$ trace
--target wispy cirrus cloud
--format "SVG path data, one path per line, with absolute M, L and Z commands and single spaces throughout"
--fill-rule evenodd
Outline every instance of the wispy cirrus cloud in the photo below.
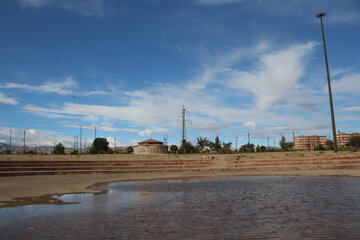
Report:
M 360 94 L 360 74 L 358 73 L 350 73 L 344 75 L 339 79 L 334 81 L 332 84 L 333 90 L 335 94 L 345 93 L 349 93 L 353 94 L 358 95 Z
M 199 73 L 189 81 L 179 84 L 157 83 L 140 90 L 124 92 L 125 100 L 121 106 L 114 104 L 110 106 L 86 104 L 64 103 L 56 107 L 42 107 L 31 105 L 23 107 L 24 111 L 45 116 L 82 119 L 98 121 L 112 121 L 124 123 L 146 129 L 139 131 L 139 136 L 168 131 L 173 131 L 179 128 L 178 118 L 182 104 L 192 113 L 193 125 L 189 125 L 190 130 L 220 132 L 224 130 L 233 130 L 235 125 L 254 130 L 263 129 L 271 122 L 272 126 L 299 126 L 308 120 L 306 114 L 297 112 L 306 107 L 311 114 L 313 121 L 317 124 L 327 118 L 320 113 L 314 112 L 313 101 L 317 104 L 322 104 L 316 96 L 316 91 L 310 91 L 304 92 L 305 87 L 301 86 L 300 81 L 306 72 L 307 62 L 317 45 L 317 42 L 306 42 L 283 47 L 254 47 L 260 51 L 232 51 L 229 55 L 212 56 L 217 62 L 207 64 L 203 72 L 212 71 L 213 73 L 205 82 Z M 242 60 L 251 58 L 252 68 L 242 69 Z M 223 91 L 233 103 L 242 101 L 241 105 L 225 103 Z M 246 102 L 242 102 L 246 95 Z M 309 128 L 314 125 L 309 124 Z
M 96 128 L 98 130 L 108 132 L 137 132 L 141 131 L 139 129 L 131 128 L 118 128 L 110 126 L 103 125 L 99 124 L 101 125 L 89 124 L 91 125 L 81 125 L 82 128 L 92 130 Z M 59 124 L 68 127 L 76 128 L 80 128 L 80 124 L 76 124 L 72 122 L 66 121 L 61 121 L 57 123 Z
M 360 111 L 360 107 L 349 107 L 342 109 L 345 111 L 352 111 L 350 112 Z
M 53 146 L 54 143 L 62 143 L 66 147 L 71 147 L 73 143 L 73 138 L 71 137 L 59 135 L 55 132 L 47 130 L 43 130 L 39 129 L 30 128 L 26 130 L 26 147 L 33 146 L 39 144 L 39 146 Z M 12 130 L 12 144 L 15 145 L 21 146 L 24 140 L 23 135 L 24 133 L 24 129 L 4 127 L 0 125 L 0 139 L 9 139 L 9 131 Z
M 249 1 L 247 0 L 195 0 L 195 3 L 199 5 L 218 5 L 232 3 L 240 3 Z
M 27 84 L 22 84 L 10 82 L 4 84 L 0 84 L 0 88 L 5 89 L 18 89 L 26 91 L 34 92 L 47 93 L 54 93 L 60 95 L 72 95 L 79 96 L 100 95 L 104 95 L 109 93 L 102 91 L 74 91 L 78 86 L 78 84 L 73 77 L 69 76 L 64 79 L 65 80 L 59 81 L 49 81 L 39 86 Z
M 145 137 L 143 136 L 150 136 L 155 133 L 166 133 L 170 130 L 169 129 L 163 128 L 148 128 L 143 130 L 142 130 L 138 132 L 139 136 Z
M 1 93 L 0 94 L 0 103 L 3 103 L 13 105 L 17 105 L 18 103 L 18 101 L 16 99 L 7 97 L 7 96 Z
M 202 6 L 214 6 L 230 4 L 242 4 L 242 6 L 257 12 L 265 12 L 270 15 L 284 16 L 288 16 L 290 15 L 298 17 L 304 17 L 308 18 L 310 14 L 315 19 L 316 12 L 327 11 L 327 18 L 330 23 L 335 23 L 345 24 L 359 22 L 360 20 L 360 9 L 358 0 L 354 0 L 342 1 L 341 5 L 339 5 L 337 0 L 317 0 L 319 1 L 308 0 L 291 1 L 275 0 L 270 1 L 254 0 L 189 0 L 194 2 L 194 4 Z M 244 4 L 249 3 L 251 4 Z
M 300 87 L 299 82 L 304 75 L 307 61 L 310 57 L 318 43 L 312 41 L 301 44 L 295 44 L 288 47 L 276 50 L 272 50 L 269 44 L 262 44 L 249 51 L 240 51 L 242 50 L 233 51 L 228 55 L 221 57 L 214 57 L 214 59 L 221 59 L 206 67 L 201 75 L 188 86 L 188 89 L 203 90 L 214 84 L 221 85 L 229 89 L 235 89 L 246 93 L 250 93 L 254 95 L 254 101 L 257 108 L 266 109 L 273 104 L 283 101 L 290 95 L 294 95 L 296 89 Z M 239 67 L 244 59 L 248 60 L 253 59 L 254 65 L 252 69 L 248 70 L 244 70 Z
M 105 11 L 104 0 L 17 0 L 21 5 L 23 9 L 33 8 L 54 7 L 73 12 L 86 16 L 102 17 L 105 15 Z

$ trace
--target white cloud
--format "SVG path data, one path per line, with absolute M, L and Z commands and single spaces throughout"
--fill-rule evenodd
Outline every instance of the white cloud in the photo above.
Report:
M 333 90 L 334 94 L 343 93 L 350 93 L 358 95 L 360 94 L 360 74 L 356 73 L 352 73 L 354 74 L 348 74 L 341 77 L 340 79 L 333 82 L 332 85 Z
M 320 12 L 326 10 L 327 13 L 326 18 L 328 23 L 341 24 L 343 27 L 345 24 L 358 23 L 360 20 L 360 12 L 359 3 L 357 0 L 341 1 L 341 3 L 337 0 L 316 0 L 318 1 L 308 0 L 291 1 L 277 0 L 266 1 L 260 0 L 192 0 L 196 5 L 209 6 L 215 6 L 227 4 L 244 3 L 249 3 L 247 4 L 243 4 L 242 7 L 260 14 L 266 14 L 279 16 L 305 18 L 305 21 L 309 21 L 309 17 L 313 17 L 313 23 L 320 24 L 315 20 L 315 15 Z
M 193 88 L 197 90 L 205 89 L 210 83 L 214 83 L 222 84 L 229 89 L 234 89 L 253 94 L 255 98 L 255 106 L 261 109 L 267 109 L 273 104 L 283 101 L 295 91 L 298 86 L 299 79 L 304 76 L 306 63 L 317 43 L 313 42 L 309 42 L 304 44 L 296 44 L 284 49 L 276 51 L 269 51 L 269 46 L 258 48 L 252 52 L 237 51 L 238 55 L 233 53 L 227 58 L 226 56 L 222 57 L 221 63 L 216 62 L 214 65 L 206 69 L 199 79 L 191 84 L 189 89 Z M 244 56 L 251 58 L 258 58 L 252 70 L 248 71 L 244 71 L 237 66 Z
M 26 147 L 33 147 L 38 144 L 40 146 L 53 146 L 54 144 L 61 143 L 66 147 L 71 147 L 73 143 L 73 138 L 71 137 L 58 135 L 54 132 L 46 130 L 30 129 L 25 129 L 26 132 L 25 137 Z M 12 129 L 12 145 L 16 145 L 21 146 L 23 145 L 24 137 L 24 129 L 13 128 L 3 127 L 0 126 L 0 139 L 4 139 L 9 140 L 9 133 Z
M 299 81 L 305 72 L 306 62 L 316 45 L 313 41 L 302 44 L 297 44 L 281 49 L 273 50 L 269 47 L 262 47 L 255 50 L 239 50 L 223 56 L 214 56 L 215 62 L 213 67 L 205 68 L 204 72 L 214 69 L 215 73 L 209 81 L 204 81 L 201 77 L 192 79 L 184 84 L 154 84 L 143 90 L 124 92 L 126 102 L 121 106 L 114 105 L 110 106 L 85 104 L 65 103 L 59 106 L 47 107 L 42 107 L 27 105 L 22 109 L 34 114 L 63 118 L 76 118 L 81 120 L 121 122 L 146 129 L 138 133 L 143 135 L 155 133 L 154 129 L 161 131 L 179 129 L 180 125 L 177 120 L 181 113 L 182 104 L 190 111 L 193 124 L 187 127 L 192 130 L 218 132 L 233 129 L 231 126 L 235 125 L 240 126 L 247 122 L 247 128 L 263 128 L 271 122 L 274 126 L 278 125 L 299 126 L 310 120 L 306 114 L 296 112 L 299 107 L 311 110 L 311 121 L 318 123 L 328 119 L 322 112 L 314 112 L 313 102 L 322 103 L 318 98 L 313 98 L 316 92 L 304 90 Z M 245 71 L 239 68 L 244 58 L 250 58 L 254 63 L 252 69 Z M 196 89 L 190 86 L 204 85 Z M 301 101 L 305 96 L 308 101 Z
M 247 128 L 254 129 L 258 128 L 257 127 L 257 126 L 256 122 L 252 121 L 248 121 L 244 123 L 243 126 Z
M 95 128 L 100 131 L 111 132 L 137 132 L 141 131 L 139 129 L 129 128 L 117 128 L 108 126 L 104 126 L 92 124 L 90 125 L 82 125 L 82 129 L 85 129 L 94 130 Z M 80 129 L 80 124 L 76 124 L 71 122 L 65 121 L 61 121 L 57 123 L 67 127 L 77 128 Z
M 231 3 L 240 3 L 248 1 L 249 0 L 195 0 L 196 4 L 201 5 L 217 5 Z
M 104 95 L 109 93 L 102 91 L 91 91 L 77 92 L 72 89 L 77 89 L 78 85 L 78 84 L 72 76 L 68 76 L 63 80 L 55 82 L 53 81 L 49 81 L 42 85 L 37 86 L 35 85 L 23 84 L 13 83 L 11 82 L 3 84 L 0 85 L 0 88 L 5 89 L 20 89 L 26 91 L 46 93 L 53 93 L 61 95 L 87 96 L 92 95 Z
M 18 101 L 16 99 L 7 97 L 7 96 L 1 93 L 0 94 L 0 103 L 3 103 L 13 105 L 17 105 L 18 103 Z
M 347 108 L 343 109 L 346 111 L 360 111 L 360 107 L 349 107 Z
M 115 126 L 114 125 L 113 123 L 107 122 L 101 122 L 100 124 L 104 126 L 111 127 Z
M 164 128 L 149 128 L 147 129 L 146 129 L 139 131 L 138 135 L 141 136 L 150 136 L 155 133 L 167 133 L 168 131 L 168 129 Z
M 55 7 L 77 13 L 85 16 L 89 16 L 102 17 L 105 13 L 104 0 L 18 0 L 23 8 L 23 9 L 32 8 L 51 7 Z
M 255 103 L 258 108 L 266 109 L 271 105 L 285 98 L 290 95 L 300 79 L 304 75 L 305 61 L 315 47 L 316 43 L 312 42 L 308 42 L 307 44 L 299 44 L 291 46 L 287 49 L 272 53 L 266 54 L 261 56 L 257 67 L 251 72 L 247 72 L 237 71 L 233 73 L 230 83 L 234 88 L 250 91 L 254 94 L 256 98 Z

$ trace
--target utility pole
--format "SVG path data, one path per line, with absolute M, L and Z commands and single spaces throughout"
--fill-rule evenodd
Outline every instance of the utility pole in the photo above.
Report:
M 82 151 L 82 125 L 80 125 L 80 154 Z
M 9 144 L 9 151 L 11 155 L 11 151 L 12 137 L 12 130 L 10 130 Z
M 96 126 L 95 124 L 94 133 L 94 141 L 96 138 L 96 133 L 97 131 Z
M 115 137 L 114 150 L 114 154 L 116 154 L 116 137 Z
M 24 130 L 24 135 L 23 142 L 24 140 L 23 151 L 24 155 L 25 154 L 26 148 L 26 139 L 25 141 L 26 134 L 26 130 Z
M 76 148 L 79 154 L 79 134 L 77 134 L 76 137 Z
M 326 47 L 325 34 L 324 30 L 323 17 L 325 17 L 326 13 L 324 12 L 316 14 L 316 17 L 320 18 L 322 34 L 323 43 L 325 60 L 326 69 L 328 86 L 329 96 L 330 108 L 331 114 L 332 128 L 333 136 L 334 148 L 334 152 L 338 152 L 337 147 L 336 131 L 335 120 L 333 105 L 332 95 L 330 78 L 330 74 L 329 70 L 327 52 Z
M 76 136 L 74 136 L 74 142 L 73 151 L 75 151 L 75 142 Z
M 181 138 L 182 139 L 181 143 L 184 143 L 182 142 L 186 141 L 186 122 L 189 121 L 191 122 L 191 120 L 186 118 L 186 114 L 190 114 L 189 113 L 184 107 L 183 105 L 182 108 L 182 113 L 180 117 L 182 122 L 181 123 L 181 127 L 182 131 Z
M 248 133 L 248 144 L 250 144 L 250 133 Z
M 236 149 L 235 149 L 237 152 L 237 141 L 239 137 L 237 135 L 235 138 L 236 145 Z
M 267 138 L 268 152 L 270 150 L 269 147 L 269 139 L 271 138 L 267 137 Z

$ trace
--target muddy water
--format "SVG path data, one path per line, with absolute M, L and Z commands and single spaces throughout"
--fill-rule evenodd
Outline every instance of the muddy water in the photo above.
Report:
M 251 178 L 239 178 L 208 180 L 139 182 L 117 183 L 102 187 L 109 190 L 108 194 L 90 195 L 68 195 L 61 198 L 66 201 L 82 203 L 59 206 L 33 206 L 19 213 L 19 208 L 0 209 L 0 239 L 272 239 L 360 239 L 360 178 L 299 178 L 293 179 L 289 177 L 253 177 Z

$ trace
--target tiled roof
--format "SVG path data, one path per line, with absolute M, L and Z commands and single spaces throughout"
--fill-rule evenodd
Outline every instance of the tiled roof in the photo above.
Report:
M 141 144 L 150 144 L 148 143 L 153 144 L 163 144 L 163 142 L 152 139 L 147 139 L 149 140 L 146 140 L 138 143 Z

